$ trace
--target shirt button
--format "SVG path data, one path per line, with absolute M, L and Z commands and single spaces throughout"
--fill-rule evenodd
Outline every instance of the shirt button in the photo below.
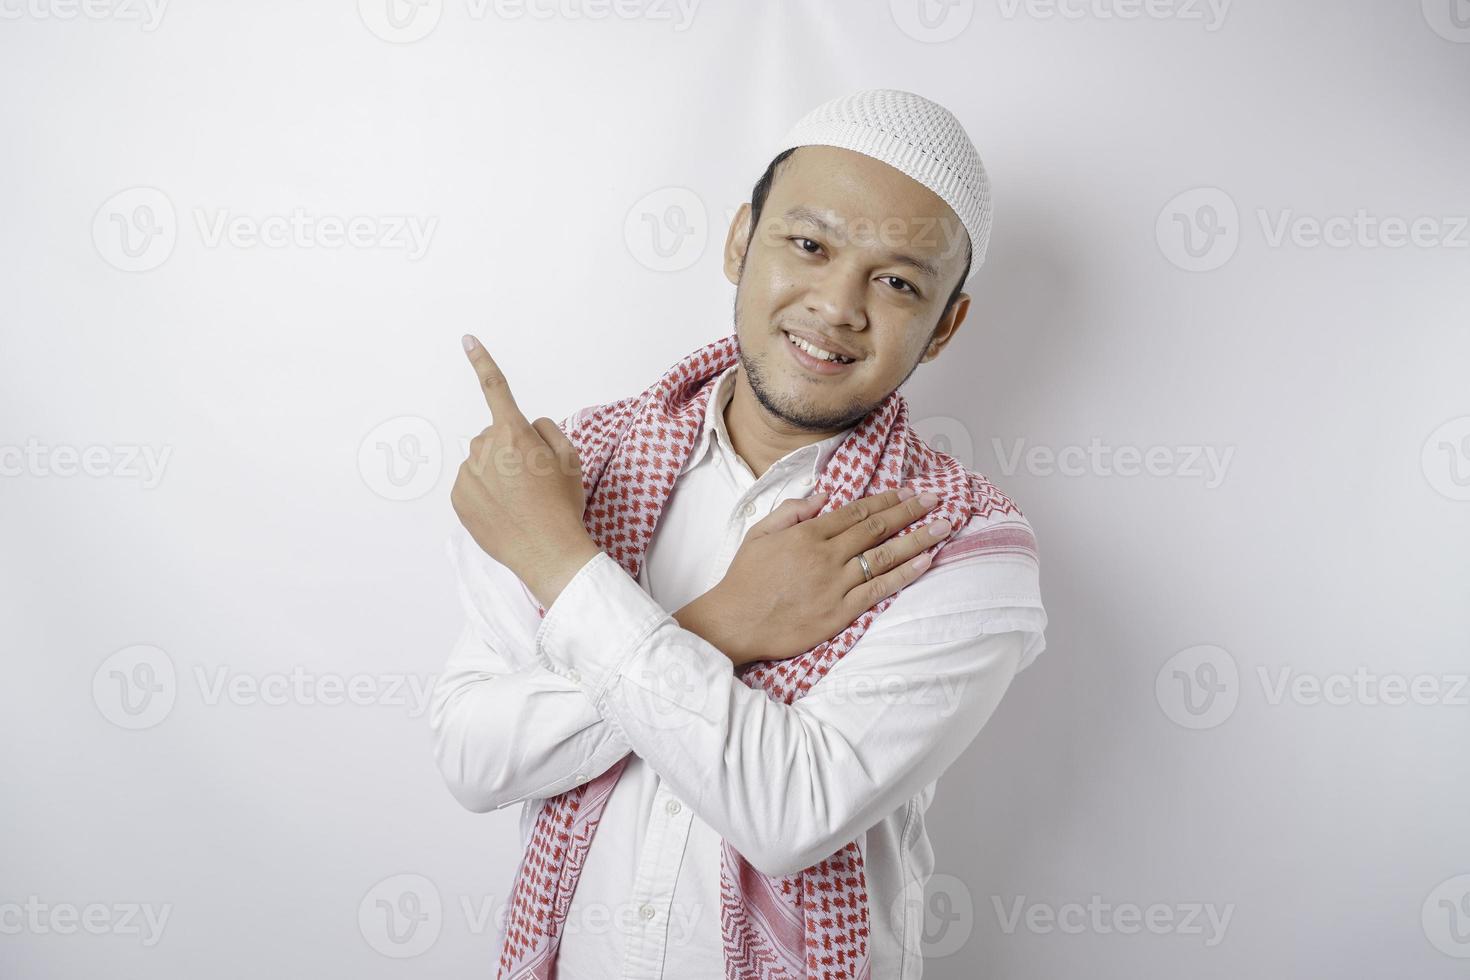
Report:
M 586 773 L 580 770 L 574 773 L 573 778 L 575 783 L 580 785 L 582 783 L 586 781 Z
M 646 903 L 640 906 L 639 913 L 644 920 L 652 919 L 655 914 L 655 910 L 652 905 Z
M 742 516 L 749 517 L 753 515 L 755 511 L 755 506 L 753 502 L 748 502 L 742 508 L 740 512 Z
M 812 486 L 814 483 L 814 479 L 810 477 L 805 477 L 800 480 L 802 486 Z
M 669 815 L 677 815 L 682 809 L 680 802 L 676 800 L 669 800 L 666 804 L 666 810 Z
M 574 682 L 580 682 L 580 675 L 578 671 L 574 669 L 568 669 L 567 674 L 568 679 Z

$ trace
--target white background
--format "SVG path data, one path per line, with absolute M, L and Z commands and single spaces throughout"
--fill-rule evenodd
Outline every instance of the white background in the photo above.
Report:
M 0 464 L 0 619 L 6 747 L 0 775 L 0 975 L 7 977 L 491 977 L 495 952 L 485 909 L 501 902 L 519 856 L 514 809 L 476 816 L 455 805 L 436 774 L 420 691 L 441 667 L 462 621 L 442 543 L 454 517 L 446 496 L 465 441 L 489 421 L 457 338 L 472 329 L 491 346 L 527 412 L 552 416 L 640 391 L 689 350 L 729 333 L 732 292 L 718 261 L 726 227 L 790 123 L 818 102 L 861 87 L 908 88 L 950 107 L 979 146 L 994 185 L 995 231 L 958 339 L 903 389 L 921 426 L 1013 497 L 1035 526 L 1041 551 L 1049 646 L 940 786 L 929 825 L 942 875 L 931 884 L 928 978 L 1454 977 L 1470 968 L 1466 670 L 1470 614 L 1469 178 L 1470 5 L 1461 0 L 1244 2 L 1213 9 L 1196 0 L 930 3 L 752 3 L 496 6 L 435 0 L 390 22 L 384 3 L 172 2 L 160 11 L 109 1 L 0 0 Z M 297 209 L 315 222 L 362 217 L 366 245 L 212 237 L 219 219 L 247 229 Z M 432 229 L 418 255 L 391 232 L 396 215 Z M 383 904 L 407 911 L 420 898 L 418 931 L 390 935 Z M 169 911 L 156 941 L 128 905 Z M 335 683 L 356 684 L 362 704 L 320 704 Z M 1222 936 L 1187 911 L 1192 904 L 1231 916 Z M 1165 925 L 1128 932 L 1130 902 Z M 1335 246 L 1312 239 L 1312 221 L 1346 233 Z M 1125 469 L 1156 446 L 1154 472 Z M 1229 461 L 1214 475 L 1191 454 Z

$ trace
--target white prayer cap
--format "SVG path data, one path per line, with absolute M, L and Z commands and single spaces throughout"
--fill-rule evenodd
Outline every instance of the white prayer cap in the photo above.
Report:
M 933 191 L 952 209 L 968 233 L 972 249 L 972 271 L 981 265 L 986 253 L 991 223 L 990 183 L 978 152 L 956 117 L 941 105 L 909 91 L 889 89 L 868 89 L 841 96 L 816 107 L 795 124 L 769 156 L 797 146 L 827 145 L 859 152 L 889 164 Z

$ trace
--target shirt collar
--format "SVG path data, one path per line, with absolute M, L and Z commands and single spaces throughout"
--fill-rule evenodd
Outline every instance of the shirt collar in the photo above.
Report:
M 738 362 L 729 367 L 718 377 L 708 402 L 696 443 L 680 473 L 681 476 L 701 462 L 710 453 L 712 438 L 716 438 L 734 455 L 734 449 L 725 424 L 724 411 L 733 394 Z M 829 437 L 799 448 L 783 459 L 788 466 L 805 466 L 815 479 L 846 437 L 856 428 L 856 424 Z

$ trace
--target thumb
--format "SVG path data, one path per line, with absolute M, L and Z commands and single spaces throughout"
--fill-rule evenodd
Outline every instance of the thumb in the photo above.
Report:
M 804 498 L 789 498 L 777 506 L 771 513 L 755 524 L 747 531 L 746 538 L 749 539 L 789 528 L 802 521 L 807 520 L 819 513 L 828 496 L 825 491 L 820 491 Z
M 532 422 L 532 427 L 542 436 L 543 440 L 553 451 L 564 466 L 580 466 L 579 455 L 575 446 L 555 421 L 547 417 L 541 417 Z

